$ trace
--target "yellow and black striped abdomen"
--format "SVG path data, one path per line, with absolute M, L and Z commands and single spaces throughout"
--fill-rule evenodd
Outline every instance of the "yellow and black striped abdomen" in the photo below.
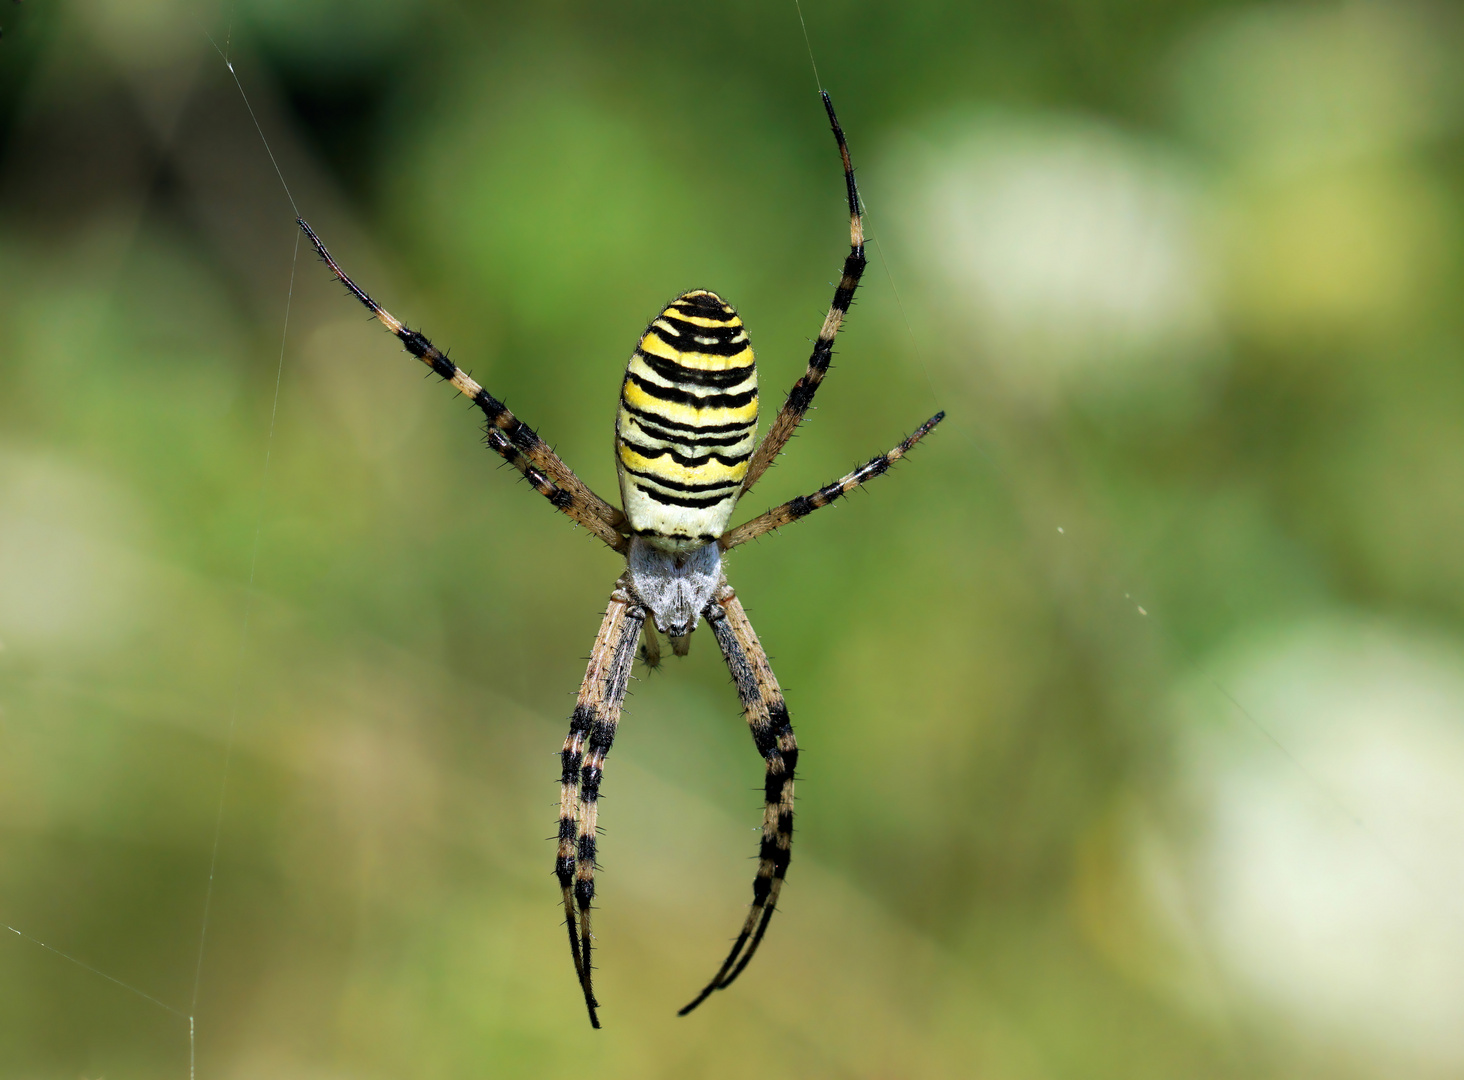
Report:
M 757 387 L 754 355 L 740 317 L 714 293 L 698 289 L 674 299 L 650 325 L 632 355 L 624 378 L 616 429 L 617 463 L 625 511 L 634 533 L 668 552 L 691 550 L 714 540 L 726 527 L 754 449 L 757 417 Z

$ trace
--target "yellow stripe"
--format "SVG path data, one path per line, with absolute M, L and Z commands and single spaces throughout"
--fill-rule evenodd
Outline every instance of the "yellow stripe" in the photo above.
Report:
M 684 466 L 667 457 L 647 458 L 622 443 L 620 450 L 620 459 L 628 467 L 655 477 L 690 484 L 706 484 L 718 482 L 739 482 L 746 473 L 748 464 L 746 460 L 732 466 L 728 466 L 714 460 L 694 467 Z
M 737 333 L 724 336 L 719 335 L 706 335 L 712 340 L 701 344 L 745 344 L 748 340 L 745 328 L 730 323 L 723 325 L 723 329 L 736 329 Z M 659 327 L 676 338 L 681 339 L 685 337 L 681 328 L 673 325 L 664 317 L 659 317 L 651 323 L 653 327 Z M 702 327 L 693 326 L 692 329 L 702 329 Z M 702 335 L 692 335 L 693 337 Z
M 754 363 L 749 346 L 730 356 L 723 356 L 680 350 L 662 340 L 659 336 L 649 333 L 640 340 L 640 347 L 644 352 L 695 370 L 719 371 Z
M 719 320 L 687 314 L 673 306 L 664 310 L 658 318 L 673 318 L 681 322 L 700 327 L 716 329 L 737 328 L 742 328 L 741 320 L 734 314 L 730 313 L 724 318 Z
M 656 371 L 638 355 L 633 355 L 628 366 L 630 371 L 659 385 L 665 385 L 691 393 L 719 394 L 744 392 L 755 386 L 755 365 L 749 363 L 746 367 L 747 376 L 741 381 L 725 387 L 707 387 L 689 381 L 683 382 L 666 378 Z
M 628 412 L 623 405 L 617 415 L 617 440 L 627 431 L 633 431 L 643 443 L 658 446 L 691 445 L 675 437 L 676 433 L 671 433 L 673 437 L 666 438 L 648 431 L 641 422 L 641 418 Z M 718 437 L 727 439 L 727 443 L 717 443 L 714 451 L 727 457 L 750 454 L 756 433 L 756 423 L 750 423 L 742 429 L 741 435 L 735 431 L 720 433 Z
M 757 434 L 757 378 L 754 355 L 743 324 L 731 307 L 709 291 L 697 290 L 678 297 L 655 318 L 629 361 L 616 422 L 616 463 L 627 517 L 632 529 L 666 551 L 686 551 L 723 532 L 746 475 Z M 688 454 L 700 459 L 703 449 L 695 440 L 714 437 L 706 429 L 716 427 L 715 445 L 704 448 L 738 463 L 730 466 L 709 457 L 703 464 L 687 466 L 656 450 L 685 445 Z M 660 496 L 682 495 L 678 487 L 722 488 L 730 493 L 722 498 L 704 490 L 699 494 L 718 499 L 707 507 L 684 507 L 660 501 Z M 729 395 L 748 398 L 746 405 L 731 408 L 706 403 Z M 705 386 L 701 382 L 715 373 L 731 386 Z M 698 336 L 716 344 L 697 344 Z M 703 307 L 698 298 L 712 301 Z
M 652 397 L 633 382 L 627 380 L 624 385 L 623 396 L 627 404 L 644 412 L 661 416 L 672 421 L 694 427 L 701 427 L 755 421 L 757 414 L 757 400 L 755 396 L 747 405 L 737 408 L 701 408 Z

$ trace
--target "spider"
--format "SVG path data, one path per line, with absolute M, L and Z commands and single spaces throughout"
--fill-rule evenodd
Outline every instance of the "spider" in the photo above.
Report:
M 486 444 L 520 471 L 537 492 L 627 560 L 627 566 L 614 585 L 563 744 L 556 875 L 561 889 L 571 954 L 592 1027 L 600 1027 L 591 973 L 591 913 L 596 865 L 598 794 L 637 653 L 649 668 L 661 662 L 660 633 L 682 657 L 701 618 L 707 620 L 731 674 L 754 742 L 766 766 L 761 844 L 750 909 L 733 946 L 715 975 L 679 1015 L 687 1015 L 715 991 L 728 987 L 746 968 L 768 929 L 790 861 L 797 746 L 781 690 L 755 632 L 722 567 L 722 553 L 805 516 L 888 470 L 944 418 L 940 411 L 892 449 L 818 490 L 777 507 L 735 528 L 726 529 L 733 510 L 780 453 L 803 419 L 830 364 L 832 346 L 865 268 L 863 221 L 850 153 L 828 93 L 820 93 L 841 156 L 850 218 L 850 251 L 808 363 L 761 442 L 755 442 L 758 398 L 754 356 L 739 315 L 715 293 L 698 288 L 675 297 L 647 327 L 628 362 L 617 413 L 615 446 L 623 512 L 592 492 L 537 434 L 419 333 L 386 312 L 341 269 L 303 218 L 296 221 L 335 276 L 405 347 L 486 414 Z

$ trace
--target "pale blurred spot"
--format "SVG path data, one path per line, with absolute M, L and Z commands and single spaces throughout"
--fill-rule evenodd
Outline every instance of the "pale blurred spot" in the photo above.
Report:
M 1231 190 L 1220 217 L 1221 245 L 1226 254 L 1229 299 L 1234 317 L 1251 332 L 1281 343 L 1324 335 L 1341 336 L 1396 329 L 1415 313 L 1443 268 L 1448 204 L 1439 188 L 1425 177 L 1404 167 L 1330 172 L 1292 183 Z
M 1163 812 L 1131 790 L 1121 792 L 1107 812 L 1093 822 L 1077 847 L 1070 904 L 1073 918 L 1085 937 L 1114 969 L 1161 992 L 1166 999 L 1181 1004 L 1216 1027 L 1224 1027 L 1226 1004 L 1206 963 L 1206 945 L 1196 923 L 1196 913 L 1182 869 L 1185 863 L 1175 837 L 1164 826 Z
M 1042 401 L 1069 391 L 1112 391 L 1165 382 L 1198 369 L 1214 353 L 1205 271 L 1195 243 L 1190 186 L 1182 170 L 1158 152 L 1096 122 L 1060 117 L 999 118 L 973 117 L 951 126 L 923 148 L 904 148 L 902 167 L 911 170 L 894 204 L 904 208 L 901 220 L 951 319 L 965 319 L 980 341 L 980 355 L 1000 374 L 1009 390 Z
M 1458 82 L 1449 26 L 1429 20 L 1425 8 L 1404 4 L 1352 3 L 1333 5 L 1265 5 L 1227 14 L 1196 35 L 1176 56 L 1177 95 L 1184 124 L 1223 155 L 1250 170 L 1279 173 L 1397 153 L 1446 128 L 1456 113 Z
M 61 459 L 0 452 L 0 635 L 16 649 L 68 649 L 109 645 L 123 638 L 138 625 L 147 606 L 145 580 L 148 567 L 129 542 L 142 534 L 140 509 L 129 494 L 98 475 Z
M 1185 770 L 1200 812 L 1192 863 L 1194 905 L 1221 967 L 1274 1013 L 1278 1028 L 1291 1032 L 1318 1057 L 1340 1052 L 1363 1053 L 1383 1076 L 1402 1066 L 1457 1069 L 1464 1065 L 1464 779 L 1464 655 L 1457 646 L 1380 628 L 1324 623 L 1246 644 L 1215 672 L 1223 691 L 1209 678 L 1196 680 L 1184 698 L 1194 723 L 1182 748 Z
M 1426 21 L 1421 8 L 1365 4 L 1258 8 L 1214 23 L 1179 53 L 1176 65 L 1182 124 L 1216 152 L 1216 249 L 1223 256 L 1230 314 L 1245 331 L 1281 345 L 1396 329 L 1414 315 L 1444 268 L 1450 223 L 1447 194 L 1410 155 L 1454 121 L 1457 84 L 1449 27 Z

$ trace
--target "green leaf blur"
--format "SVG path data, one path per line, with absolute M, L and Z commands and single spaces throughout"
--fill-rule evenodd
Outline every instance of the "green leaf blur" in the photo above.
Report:
M 980 1077 L 987 1080 L 1452 1076 L 1464 1069 L 1464 365 L 1464 23 L 1442 4 L 1121 2 L 828 3 L 775 0 L 732 5 L 27 1 L 0 13 L 0 924 L 0 1077 L 187 1077 L 194 1016 L 198 1077 Z M 735 986 L 675 1018 L 720 961 L 749 899 L 762 771 L 710 633 L 634 687 L 606 773 L 596 935 L 603 1032 L 585 1023 L 551 872 L 559 745 L 617 559 L 546 506 L 483 446 L 477 417 L 403 353 L 300 245 L 292 200 L 360 284 L 510 404 L 601 494 L 618 502 L 610 439 L 623 363 L 647 319 L 682 289 L 713 287 L 740 310 L 760 359 L 765 422 L 803 368 L 848 240 L 838 159 L 818 99 L 809 46 L 847 132 L 877 244 L 816 411 L 736 521 L 830 481 L 945 408 L 947 421 L 888 477 L 727 561 L 784 686 L 803 753 L 792 871 L 766 944 Z M 289 189 L 288 197 L 220 52 L 227 52 Z

